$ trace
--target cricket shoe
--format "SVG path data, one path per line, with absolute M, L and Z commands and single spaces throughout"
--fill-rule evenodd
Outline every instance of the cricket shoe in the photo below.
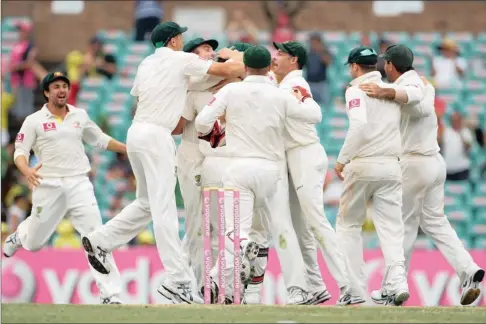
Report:
M 341 298 L 337 301 L 336 305 L 339 306 L 349 306 L 358 305 L 366 302 L 364 299 L 359 296 L 352 296 L 352 295 L 348 293 L 344 293 L 344 294 L 339 297 Z
M 305 291 L 302 289 L 298 287 L 291 287 L 289 290 L 289 296 L 287 300 L 287 305 L 306 305 L 309 299 L 309 294 Z
M 193 294 L 191 289 L 190 284 L 180 284 L 176 285 L 168 284 L 162 284 L 157 291 L 164 297 L 170 300 L 175 304 L 187 303 L 188 304 L 203 304 L 203 300 L 197 294 Z
M 309 305 L 318 305 L 323 303 L 327 301 L 332 297 L 330 293 L 329 293 L 327 289 L 319 291 L 317 291 L 309 294 L 309 298 L 306 304 Z
M 111 296 L 113 297 L 105 298 L 101 298 L 100 300 L 100 304 L 122 304 L 121 299 L 115 296 Z
M 384 304 L 384 306 L 402 306 L 404 302 L 405 302 L 409 299 L 410 295 L 408 290 L 401 290 L 396 293 L 397 294 L 389 295 L 388 296 Z
M 217 304 L 218 300 L 219 292 L 219 288 L 216 282 L 215 281 L 211 279 L 210 299 L 210 303 L 213 304 Z M 200 295 L 203 300 L 204 300 L 204 286 L 202 286 L 200 290 Z
M 388 298 L 388 296 L 384 290 L 380 289 L 381 290 L 374 290 L 372 291 L 370 296 L 373 302 L 377 304 L 382 305 L 385 303 Z
M 259 251 L 259 247 L 257 243 L 250 241 L 246 245 L 242 247 L 241 256 L 241 263 L 240 278 L 242 283 L 244 287 L 248 286 L 255 275 L 255 260 L 257 259 Z
M 102 274 L 110 274 L 111 268 L 107 261 L 107 257 L 110 252 L 105 249 L 101 247 L 91 238 L 86 236 L 82 238 L 82 244 L 84 249 L 88 254 L 88 260 L 90 264 L 94 269 Z
M 469 305 L 475 302 L 481 293 L 480 284 L 483 280 L 486 272 L 482 269 L 478 269 L 473 275 L 467 277 L 462 284 L 462 288 L 463 288 L 460 302 L 462 306 L 463 305 Z
M 16 230 L 15 232 L 8 236 L 5 241 L 3 248 L 3 253 L 5 257 L 12 257 L 16 252 L 16 251 L 22 247 L 17 231 Z

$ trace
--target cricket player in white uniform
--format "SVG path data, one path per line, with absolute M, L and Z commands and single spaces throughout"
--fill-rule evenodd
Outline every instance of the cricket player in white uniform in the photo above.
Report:
M 272 234 L 282 267 L 287 287 L 291 287 L 288 304 L 301 304 L 307 301 L 307 283 L 304 276 L 296 271 L 288 271 L 289 268 L 304 269 L 304 263 L 298 247 L 298 241 L 291 224 L 291 219 L 282 217 L 280 204 L 288 197 L 282 197 L 278 188 L 281 184 L 281 163 L 284 159 L 284 145 L 282 137 L 286 118 L 293 118 L 312 123 L 320 122 L 322 116 L 319 109 L 315 109 L 315 102 L 303 96 L 301 103 L 289 94 L 276 89 L 271 83 L 267 75 L 271 62 L 271 56 L 267 49 L 262 46 L 255 46 L 246 50 L 244 54 L 244 62 L 247 68 L 248 75 L 243 82 L 230 84 L 221 89 L 214 99 L 201 112 L 196 119 L 196 129 L 203 134 L 210 132 L 216 119 L 224 117 L 226 121 L 226 150 L 230 162 L 223 179 L 223 186 L 238 188 L 240 192 L 240 214 L 242 219 L 248 217 L 252 218 L 252 228 L 250 233 L 241 230 L 242 246 L 242 270 L 247 263 L 247 269 L 252 267 L 258 253 L 259 245 L 267 244 L 268 235 L 258 235 L 265 226 L 258 215 L 267 215 Z M 231 228 L 226 231 L 230 237 L 233 233 Z M 231 247 L 232 242 L 226 244 Z M 248 278 L 243 278 L 244 283 Z M 301 96 L 300 91 L 296 92 Z
M 202 77 L 191 77 L 187 94 L 185 107 L 182 117 L 182 140 L 177 155 L 178 178 L 183 198 L 186 217 L 186 229 L 183 243 L 184 251 L 188 253 L 190 262 L 196 278 L 196 288 L 202 287 L 203 260 L 201 202 L 201 184 L 203 183 L 207 186 L 218 186 L 222 178 L 218 164 L 214 163 L 204 164 L 212 166 L 210 174 L 219 174 L 216 181 L 210 185 L 202 179 L 203 167 L 203 162 L 206 156 L 216 154 L 218 150 L 224 150 L 224 148 L 217 148 L 213 149 L 207 141 L 200 141 L 194 123 L 196 116 L 213 97 L 213 91 L 225 83 L 242 79 L 228 80 L 216 76 L 206 75 Z M 183 50 L 188 53 L 193 53 L 204 59 L 214 59 L 218 41 L 209 39 L 195 38 L 185 44 Z M 217 200 L 212 198 L 211 215 L 213 219 L 212 225 L 216 228 Z M 213 255 L 213 264 L 216 263 L 218 252 L 217 236 L 212 235 Z M 227 203 L 226 207 L 231 209 L 231 205 Z
M 330 272 L 336 281 L 342 293 L 346 290 L 348 283 L 345 262 L 339 248 L 336 235 L 324 212 L 324 207 L 322 197 L 322 189 L 328 166 L 328 159 L 325 151 L 321 144 L 315 125 L 289 119 L 285 132 L 287 165 L 290 175 L 289 179 L 290 209 L 294 226 L 306 266 L 306 270 L 311 290 L 309 304 L 320 304 L 331 298 L 322 279 L 320 268 L 317 261 L 316 243 L 318 243 Z M 301 87 L 310 94 L 310 88 L 303 76 L 302 68 L 306 65 L 307 54 L 304 46 L 295 40 L 283 43 L 273 43 L 278 52 L 274 60 L 274 67 L 273 71 L 281 80 L 279 87 L 290 92 L 296 87 Z M 286 169 L 283 176 L 286 176 Z
M 349 120 L 349 129 L 343 146 L 339 154 L 335 167 L 337 175 L 344 180 L 344 189 L 341 196 L 336 225 L 336 230 L 340 244 L 344 247 L 343 252 L 348 263 L 348 270 L 351 290 L 340 298 L 337 304 L 344 305 L 354 302 L 364 302 L 366 294 L 366 279 L 363 272 L 364 264 L 363 256 L 362 227 L 365 221 L 367 207 L 371 212 L 374 224 L 381 244 L 386 266 L 384 286 L 389 297 L 386 305 L 399 305 L 409 299 L 409 293 L 404 261 L 403 242 L 404 229 L 401 214 L 401 204 L 402 184 L 399 158 L 402 152 L 400 133 L 400 104 L 370 98 L 358 87 L 362 83 L 383 84 L 380 72 L 376 71 L 377 55 L 373 49 L 361 46 L 352 50 L 348 57 L 349 70 L 353 78 L 346 92 L 346 110 Z M 417 102 L 423 99 L 418 97 Z
M 233 62 L 224 64 L 202 59 L 194 54 L 181 51 L 183 47 L 182 33 L 188 29 L 173 22 L 164 22 L 155 27 L 152 33 L 152 43 L 156 48 L 154 53 L 143 60 L 138 68 L 131 94 L 138 99 L 137 108 L 133 122 L 128 131 L 127 140 L 128 155 L 137 183 L 137 199 L 125 208 L 119 214 L 98 230 L 83 238 L 83 247 L 93 256 L 92 265 L 101 273 L 110 273 L 110 267 L 99 256 L 98 251 L 111 251 L 124 244 L 133 238 L 153 220 L 158 252 L 167 273 L 167 277 L 158 290 L 161 295 L 175 303 L 202 303 L 202 299 L 196 294 L 192 294 L 191 283 L 192 278 L 187 255 L 183 253 L 182 246 L 178 232 L 178 219 L 175 200 L 176 170 L 175 144 L 171 134 L 178 124 L 183 111 L 190 76 L 201 76 L 208 74 L 229 77 L 243 73 L 243 63 Z
M 446 175 L 444 160 L 440 154 L 437 139 L 438 125 L 434 107 L 435 91 L 434 87 L 429 83 L 424 84 L 420 77 L 413 69 L 413 53 L 408 47 L 401 45 L 391 45 L 383 55 L 385 62 L 385 72 L 389 81 L 397 88 L 411 86 L 419 88 L 426 87 L 424 100 L 419 105 L 402 105 L 400 129 L 402 140 L 403 153 L 400 159 L 403 181 L 402 215 L 405 227 L 404 244 L 404 249 L 407 268 L 410 261 L 411 254 L 418 232 L 419 225 L 425 234 L 431 238 L 456 272 L 462 283 L 461 305 L 469 305 L 475 302 L 480 295 L 480 283 L 484 277 L 484 270 L 477 265 L 463 245 L 444 213 L 444 186 Z M 360 87 L 368 96 L 393 101 L 396 91 L 392 88 L 382 88 L 373 84 L 364 84 Z M 372 300 L 379 304 L 384 303 L 388 297 L 385 291 L 377 290 L 371 293 Z
M 19 224 L 17 230 L 6 239 L 3 252 L 6 257 L 11 257 L 20 247 L 32 252 L 40 250 L 55 231 L 58 225 L 64 217 L 68 217 L 75 228 L 81 235 L 86 235 L 103 225 L 92 185 L 87 175 L 91 168 L 82 142 L 115 152 L 126 153 L 126 146 L 107 135 L 90 119 L 85 110 L 66 104 L 70 89 L 70 81 L 62 72 L 54 72 L 47 75 L 42 82 L 44 97 L 47 102 L 40 110 L 28 116 L 25 120 L 16 138 L 15 146 L 14 161 L 18 169 L 27 179 L 32 190 L 32 206 L 31 216 Z M 92 273 L 100 290 L 101 304 L 120 304 L 121 278 L 111 253 L 106 253 L 103 257 L 112 270 L 110 274 L 102 274 L 91 268 Z M 39 165 L 29 168 L 29 156 L 32 149 L 39 161 Z

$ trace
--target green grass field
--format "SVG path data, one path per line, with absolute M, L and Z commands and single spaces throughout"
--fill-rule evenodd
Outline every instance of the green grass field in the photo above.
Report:
M 486 323 L 486 307 L 359 307 L 293 306 L 248 306 L 164 305 L 54 305 L 29 304 L 2 304 L 2 323 L 280 323 L 395 323 Z

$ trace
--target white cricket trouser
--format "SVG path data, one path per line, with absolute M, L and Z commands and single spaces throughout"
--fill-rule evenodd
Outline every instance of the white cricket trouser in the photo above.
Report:
M 324 149 L 320 143 L 315 143 L 310 145 L 297 147 L 287 151 L 287 163 L 291 176 L 289 180 L 290 200 L 290 205 L 294 227 L 297 234 L 305 263 L 311 291 L 321 291 L 325 289 L 317 259 L 316 242 L 320 247 L 329 270 L 331 274 L 341 289 L 348 285 L 346 265 L 338 243 L 336 234 L 325 214 L 322 192 L 328 165 L 328 159 Z
M 339 211 L 336 224 L 336 229 L 339 242 L 344 247 L 343 252 L 346 258 L 350 284 L 353 295 L 358 295 L 365 299 L 367 294 L 366 279 L 364 271 L 362 228 L 366 218 L 367 206 L 370 212 L 378 235 L 386 266 L 384 282 L 384 287 L 388 294 L 394 294 L 400 289 L 408 289 L 405 272 L 403 242 L 404 238 L 404 226 L 401 214 L 402 196 L 402 185 L 400 164 L 397 158 L 375 157 L 377 158 L 364 158 L 352 160 L 344 169 L 344 189 L 340 200 Z
M 446 165 L 441 155 L 438 153 L 432 156 L 414 155 L 406 155 L 401 158 L 401 164 L 403 179 L 403 200 L 402 215 L 405 227 L 404 246 L 407 268 L 417 235 L 419 226 L 427 236 L 432 239 L 449 263 L 455 270 L 461 280 L 479 268 L 464 247 L 444 213 L 444 185 L 446 177 Z
M 195 288 L 199 288 L 202 283 L 202 267 L 203 263 L 202 248 L 202 226 L 201 182 L 202 164 L 204 158 L 199 149 L 199 144 L 187 142 L 183 140 L 178 148 L 177 157 L 177 174 L 180 188 L 184 203 L 185 221 L 185 234 L 182 242 L 183 250 L 188 256 L 189 261 L 195 276 L 196 282 Z
M 101 228 L 90 236 L 98 242 L 103 242 L 103 247 L 109 251 L 111 251 L 128 242 L 148 226 L 151 220 L 153 221 L 156 243 L 160 258 L 167 274 L 167 281 L 174 284 L 188 284 L 191 280 L 191 274 L 187 254 L 183 253 L 182 246 L 178 231 L 179 226 L 175 198 L 176 174 L 175 144 L 169 130 L 154 124 L 134 122 L 128 130 L 127 139 L 127 148 L 129 160 L 136 179 L 136 200 L 127 206 L 115 217 L 108 222 Z
M 70 220 L 76 230 L 83 236 L 87 235 L 96 229 L 102 227 L 102 220 L 91 182 L 86 175 L 69 177 L 53 178 L 44 178 L 39 186 L 33 190 L 32 197 L 33 206 L 31 216 L 19 224 L 17 231 L 23 248 L 30 251 L 36 251 L 41 249 L 55 231 L 58 225 L 65 216 Z M 100 290 L 100 298 L 107 298 L 120 294 L 121 290 L 121 280 L 119 272 L 112 255 L 108 253 L 107 260 L 112 270 L 108 275 L 99 273 L 90 266 L 91 272 Z

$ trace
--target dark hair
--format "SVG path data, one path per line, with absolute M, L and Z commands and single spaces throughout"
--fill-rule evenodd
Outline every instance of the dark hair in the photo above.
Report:
M 305 64 L 302 64 L 300 61 L 299 63 L 299 59 L 297 63 L 298 63 L 298 67 L 300 71 L 301 70 L 304 68 Z
M 374 65 L 370 65 L 358 64 L 359 67 L 365 72 L 369 72 L 376 71 L 376 64 Z

